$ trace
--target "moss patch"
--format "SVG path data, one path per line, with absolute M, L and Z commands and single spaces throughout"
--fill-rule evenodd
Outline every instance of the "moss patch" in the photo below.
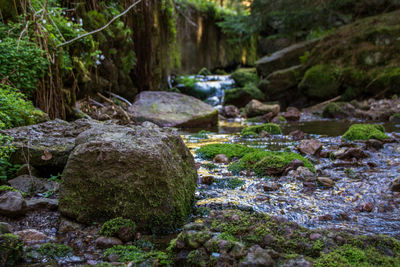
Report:
M 256 84 L 258 82 L 258 78 L 257 73 L 255 68 L 240 68 L 231 74 L 232 79 L 234 80 L 238 87 L 243 87 L 247 84 L 252 83 Z
M 257 149 L 237 144 L 211 144 L 202 147 L 196 151 L 196 154 L 201 157 L 209 160 L 213 159 L 216 155 L 220 154 L 224 154 L 230 159 L 234 157 L 242 158 L 245 154 L 253 152 Z
M 357 140 L 361 140 L 378 139 L 380 139 L 378 140 L 390 138 L 385 134 L 385 130 L 382 125 L 366 124 L 354 124 L 346 131 L 342 137 L 343 139 L 351 141 Z
M 224 105 L 234 105 L 238 107 L 243 107 L 249 102 L 253 99 L 256 99 L 261 101 L 264 100 L 264 95 L 262 91 L 254 84 L 253 83 L 249 83 L 244 86 L 245 87 L 230 89 L 225 91 Z
M 281 174 L 286 168 L 291 161 L 296 160 L 300 160 L 306 165 L 304 166 L 308 168 L 315 173 L 315 168 L 307 159 L 300 155 L 296 153 L 290 152 L 284 152 L 264 151 L 260 150 L 255 152 L 246 154 L 244 157 L 239 160 L 239 162 L 233 163 L 227 168 L 234 173 L 237 173 L 243 170 L 249 170 L 253 171 L 260 176 L 277 175 Z
M 312 98 L 321 99 L 326 99 L 334 97 L 339 94 L 339 88 L 341 84 L 340 79 L 341 74 L 341 70 L 336 67 L 328 65 L 316 65 L 307 70 L 302 80 L 299 85 L 300 89 L 306 90 L 306 94 Z
M 21 260 L 23 253 L 23 242 L 15 235 L 7 233 L 7 234 L 0 235 L 0 265 L 3 266 L 14 266 Z
M 345 115 L 345 113 L 338 103 L 330 103 L 323 107 L 323 109 L 322 116 L 325 118 L 337 118 Z
M 271 123 L 268 123 L 266 124 L 254 126 L 250 126 L 243 129 L 242 128 L 241 135 L 243 137 L 255 137 L 259 135 L 263 132 L 266 132 L 273 135 L 280 134 L 282 134 L 282 132 L 279 125 Z
M 135 233 L 136 229 L 136 225 L 133 221 L 129 219 L 125 219 L 121 217 L 118 217 L 105 222 L 100 230 L 99 234 L 101 235 L 110 237 L 117 236 L 118 231 L 123 228 L 127 228 L 129 229 L 131 233 Z
M 120 246 L 115 246 L 106 250 L 103 257 L 106 257 L 112 255 L 117 255 L 119 262 L 129 262 L 135 266 L 156 266 L 171 266 L 171 262 L 168 255 L 166 253 L 158 251 L 152 251 L 148 252 L 144 251 L 137 247 L 132 245 L 126 246 L 118 245 Z

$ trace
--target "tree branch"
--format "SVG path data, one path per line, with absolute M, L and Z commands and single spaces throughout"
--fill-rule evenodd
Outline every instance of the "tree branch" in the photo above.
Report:
M 105 29 L 113 23 L 114 21 L 128 13 L 131 9 L 141 2 L 143 0 L 138 0 L 126 9 L 125 11 L 111 19 L 107 24 L 100 28 L 88 33 L 86 33 L 73 39 L 58 45 L 57 44 L 57 48 L 63 46 L 67 45 L 78 40 L 88 36 L 99 32 Z

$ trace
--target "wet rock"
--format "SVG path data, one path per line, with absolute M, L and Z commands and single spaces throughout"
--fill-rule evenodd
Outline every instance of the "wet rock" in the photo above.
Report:
M 335 182 L 331 179 L 327 177 L 318 177 L 317 180 L 318 183 L 323 186 L 328 187 L 333 187 L 335 184 Z
M 39 124 L 15 128 L 3 131 L 1 132 L 7 135 L 13 137 L 13 145 L 15 150 L 11 155 L 10 162 L 14 164 L 26 164 L 28 163 L 40 172 L 49 172 L 54 174 L 62 171 L 68 159 L 69 155 L 72 151 L 75 145 L 74 141 L 76 136 L 96 123 L 95 121 L 85 120 L 79 120 L 73 123 L 69 123 L 58 119 L 46 122 Z M 25 161 L 29 158 L 29 162 Z
M 12 231 L 12 226 L 9 224 L 4 222 L 0 222 L 0 235 L 7 233 L 11 233 Z
M 144 91 L 138 95 L 134 104 L 130 107 L 129 112 L 136 121 L 150 121 L 162 127 L 178 127 L 185 128 L 208 127 L 217 125 L 218 119 L 218 111 L 211 106 L 193 97 L 185 95 L 179 93 L 159 91 Z
M 0 196 L 0 215 L 3 215 L 11 217 L 15 217 L 17 216 L 24 215 L 26 211 L 26 202 L 20 192 L 6 192 Z
M 41 198 L 39 199 L 35 199 L 27 200 L 26 203 L 27 206 L 26 207 L 27 211 L 46 210 L 57 210 L 58 208 L 58 200 L 56 199 Z
M 137 126 L 131 128 L 112 124 L 97 125 L 81 134 L 76 138 L 76 147 L 70 157 L 63 173 L 63 182 L 60 188 L 60 198 L 59 209 L 62 214 L 83 223 L 102 221 L 112 218 L 123 216 L 133 220 L 139 228 L 150 231 L 160 231 L 173 229 L 184 222 L 190 213 L 197 180 L 197 173 L 192 155 L 180 137 L 175 132 L 159 129 L 149 129 Z M 122 207 L 120 203 L 125 203 Z
M 279 267 L 312 267 L 313 265 L 312 263 L 307 260 L 302 256 L 300 256 L 294 259 L 287 260 Z
M 236 118 L 240 116 L 240 112 L 238 108 L 236 106 L 232 105 L 226 105 L 228 106 L 224 106 L 222 110 L 222 115 L 227 118 Z
M 221 163 L 228 164 L 230 162 L 228 157 L 224 154 L 219 154 L 215 156 L 213 160 L 213 162 L 217 163 Z
M 96 247 L 103 249 L 110 248 L 114 246 L 121 245 L 124 243 L 119 239 L 114 237 L 105 237 L 101 236 L 95 240 L 95 243 Z
M 306 167 L 298 167 L 296 171 L 293 172 L 293 176 L 297 179 L 304 181 L 308 180 L 311 181 L 315 181 L 316 179 L 316 175 L 312 172 Z
M 352 148 L 354 147 L 346 148 L 344 147 L 335 152 L 333 152 L 333 154 L 336 159 L 343 160 L 348 160 L 353 158 L 357 159 L 361 159 L 369 157 L 368 156 L 362 149 L 358 148 Z
M 19 236 L 24 243 L 28 245 L 39 244 L 47 243 L 55 240 L 54 238 L 50 237 L 43 233 L 37 230 L 33 229 L 27 229 L 25 230 L 20 231 L 13 233 L 18 236 Z
M 18 236 L 10 234 L 6 234 L 4 235 L 0 235 L 0 266 L 17 266 L 18 263 L 22 260 L 23 254 L 23 243 Z
M 236 242 L 232 249 L 231 250 L 229 254 L 234 258 L 238 260 L 239 259 L 243 258 L 246 254 L 247 250 L 246 251 L 246 246 L 239 242 Z
M 47 191 L 58 191 L 59 185 L 57 182 L 53 181 L 47 181 L 46 179 L 42 179 L 31 176 L 25 175 L 23 175 L 8 181 L 9 184 L 16 189 L 30 195 L 34 195 L 38 193 L 43 193 Z
M 66 219 L 65 218 L 61 218 L 58 229 L 58 232 L 62 233 L 75 232 L 79 232 L 83 227 L 84 226 L 80 224 Z
M 374 206 L 371 202 L 369 202 L 365 203 L 362 207 L 362 211 L 365 212 L 370 212 L 374 211 L 375 207 Z
M 329 221 L 333 220 L 333 216 L 329 214 L 324 215 L 320 216 L 318 218 L 319 221 Z
M 392 183 L 391 186 L 391 190 L 395 192 L 400 192 L 400 178 L 396 178 Z
M 319 140 L 314 139 L 310 139 L 308 140 L 302 140 L 299 145 L 298 148 L 299 151 L 304 154 L 313 155 L 317 155 L 321 150 L 323 145 L 322 144 Z
M 277 115 L 278 114 L 280 110 L 280 106 L 277 104 L 271 105 L 265 104 L 257 100 L 253 99 L 247 104 L 245 108 L 247 117 L 254 117 L 267 114 L 271 112 L 275 115 Z
M 241 267 L 245 267 L 249 266 L 254 267 L 261 267 L 261 266 L 265 267 L 270 266 L 274 266 L 275 262 L 274 261 L 266 249 L 262 249 L 260 246 L 256 245 L 249 249 L 249 251 L 247 255 L 244 259 L 240 264 L 239 266 Z
M 202 176 L 200 179 L 200 183 L 203 184 L 207 185 L 211 185 L 214 181 L 215 180 L 213 176 Z
M 285 48 L 270 55 L 266 56 L 262 58 L 256 62 L 257 72 L 261 77 L 266 77 L 273 72 L 279 70 L 285 69 L 300 64 L 300 59 L 299 61 L 300 56 L 304 55 L 305 52 L 309 50 L 317 44 L 318 40 L 310 40 L 312 41 L 307 41 L 296 44 Z
M 366 141 L 366 148 L 371 150 L 373 151 L 377 151 L 381 149 L 382 147 L 383 149 L 383 142 L 379 140 L 375 139 L 371 139 Z
M 259 122 L 265 123 L 269 122 L 274 118 L 275 114 L 272 112 L 270 112 L 266 114 L 259 117 L 258 116 Z
M 278 184 L 274 182 L 264 182 L 266 183 L 262 183 L 258 186 L 261 188 L 266 192 L 275 191 L 279 189 L 280 188 L 279 184 Z
M 289 134 L 293 139 L 294 140 L 303 140 L 305 137 L 306 136 L 305 133 L 300 130 L 296 130 L 294 131 Z
M 311 233 L 309 237 L 311 241 L 315 241 L 321 238 L 323 236 L 321 234 L 317 233 Z
M 301 116 L 300 112 L 297 108 L 293 107 L 288 107 L 286 111 L 287 112 L 282 113 L 282 116 L 288 121 L 299 121 Z

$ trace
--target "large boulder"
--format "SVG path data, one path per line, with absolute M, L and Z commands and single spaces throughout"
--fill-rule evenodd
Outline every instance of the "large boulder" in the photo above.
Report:
M 62 214 L 84 223 L 100 222 L 117 217 L 125 217 L 133 220 L 141 230 L 156 232 L 163 232 L 175 229 L 184 223 L 191 210 L 196 186 L 197 174 L 192 155 L 180 137 L 170 130 L 162 130 L 156 126 L 149 128 L 138 126 L 132 128 L 109 124 L 94 127 L 82 133 L 76 140 L 77 145 L 70 157 L 62 175 L 63 182 L 60 187 L 60 196 L 59 209 Z
M 285 69 L 300 64 L 300 56 L 303 56 L 305 52 L 310 50 L 318 43 L 319 39 L 313 39 L 315 40 L 306 41 L 287 47 L 270 55 L 265 56 L 256 62 L 257 70 L 259 75 L 263 77 L 267 77 L 267 76 L 275 71 Z
M 131 106 L 130 111 L 138 122 L 150 121 L 162 127 L 179 127 L 183 128 L 204 127 L 216 126 L 218 122 L 218 111 L 211 106 L 193 97 L 178 93 L 157 91 L 146 91 L 139 94 L 136 99 L 135 103 Z
M 67 160 L 75 145 L 75 137 L 83 131 L 91 127 L 91 124 L 96 123 L 93 121 L 85 120 L 81 120 L 71 123 L 57 119 L 55 120 L 33 125 L 15 128 L 7 130 L 1 131 L 1 133 L 12 137 L 15 150 L 11 155 L 10 162 L 14 164 L 29 164 L 38 169 L 40 173 L 55 174 L 61 172 L 67 161 Z

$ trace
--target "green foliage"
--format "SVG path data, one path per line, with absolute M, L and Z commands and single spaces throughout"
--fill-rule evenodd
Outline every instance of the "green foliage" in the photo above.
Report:
M 36 113 L 37 113 L 31 102 L 25 100 L 23 95 L 17 90 L 9 86 L 0 84 L 0 129 L 4 129 L 21 126 L 33 124 L 35 123 Z
M 51 243 L 47 243 L 40 246 L 37 250 L 38 254 L 39 252 L 42 257 L 44 257 L 52 259 L 57 259 L 65 257 L 69 255 L 72 255 L 73 251 L 72 248 L 66 245 L 62 244 Z
M 6 81 L 22 91 L 28 96 L 32 96 L 37 87 L 40 78 L 44 77 L 49 62 L 44 56 L 44 51 L 39 48 L 35 43 L 31 42 L 25 38 L 20 40 L 6 37 L 0 43 L 0 80 L 6 79 Z
M 273 123 L 269 123 L 265 124 L 246 127 L 242 129 L 241 133 L 241 137 L 255 137 L 261 134 L 262 132 L 266 132 L 273 135 L 282 134 L 282 132 L 279 125 Z
M 326 99 L 334 97 L 339 94 L 339 88 L 341 84 L 341 70 L 336 67 L 328 65 L 316 65 L 307 70 L 302 80 L 299 85 L 299 88 L 306 90 L 307 95 L 314 98 L 321 99 Z
M 258 81 L 258 77 L 255 68 L 246 69 L 244 68 L 240 68 L 231 74 L 232 79 L 233 79 L 238 87 L 243 87 L 250 83 L 256 84 Z
M 354 124 L 343 134 L 342 138 L 350 141 L 359 140 L 380 139 L 386 139 L 390 138 L 385 134 L 385 129 L 382 125 L 366 124 Z
M 9 186 L 5 185 L 1 185 L 3 186 L 0 186 L 0 192 L 19 192 L 22 193 L 20 194 L 24 196 L 27 195 L 23 192 L 14 188 L 14 187 Z
M 254 151 L 257 149 L 237 144 L 209 144 L 211 145 L 206 145 L 198 149 L 196 152 L 197 155 L 205 159 L 213 159 L 216 155 L 221 154 L 225 154 L 230 160 L 234 157 L 242 157 L 246 154 Z
M 106 250 L 104 254 L 104 258 L 110 255 L 118 255 L 118 262 L 129 262 L 135 266 L 152 266 L 156 262 L 159 264 L 156 266 L 171 266 L 172 263 L 167 254 L 163 252 L 158 251 L 154 251 L 146 252 L 133 245 L 129 246 L 125 246 L 119 245 L 120 246 L 115 246 Z
M 237 162 L 230 165 L 227 169 L 235 173 L 237 173 L 245 169 L 253 171 L 260 176 L 265 176 L 269 171 L 273 170 L 277 170 L 281 173 L 286 166 L 293 160 L 301 160 L 307 168 L 308 168 L 315 173 L 315 168 L 307 159 L 300 155 L 296 153 L 290 152 L 279 152 L 258 150 L 254 152 L 246 154 Z
M 112 219 L 104 223 L 100 230 L 99 234 L 104 236 L 113 237 L 111 236 L 116 236 L 118 231 L 122 228 L 129 228 L 133 234 L 136 230 L 136 225 L 133 221 L 129 219 L 125 219 L 121 217 L 117 217 L 117 218 Z

